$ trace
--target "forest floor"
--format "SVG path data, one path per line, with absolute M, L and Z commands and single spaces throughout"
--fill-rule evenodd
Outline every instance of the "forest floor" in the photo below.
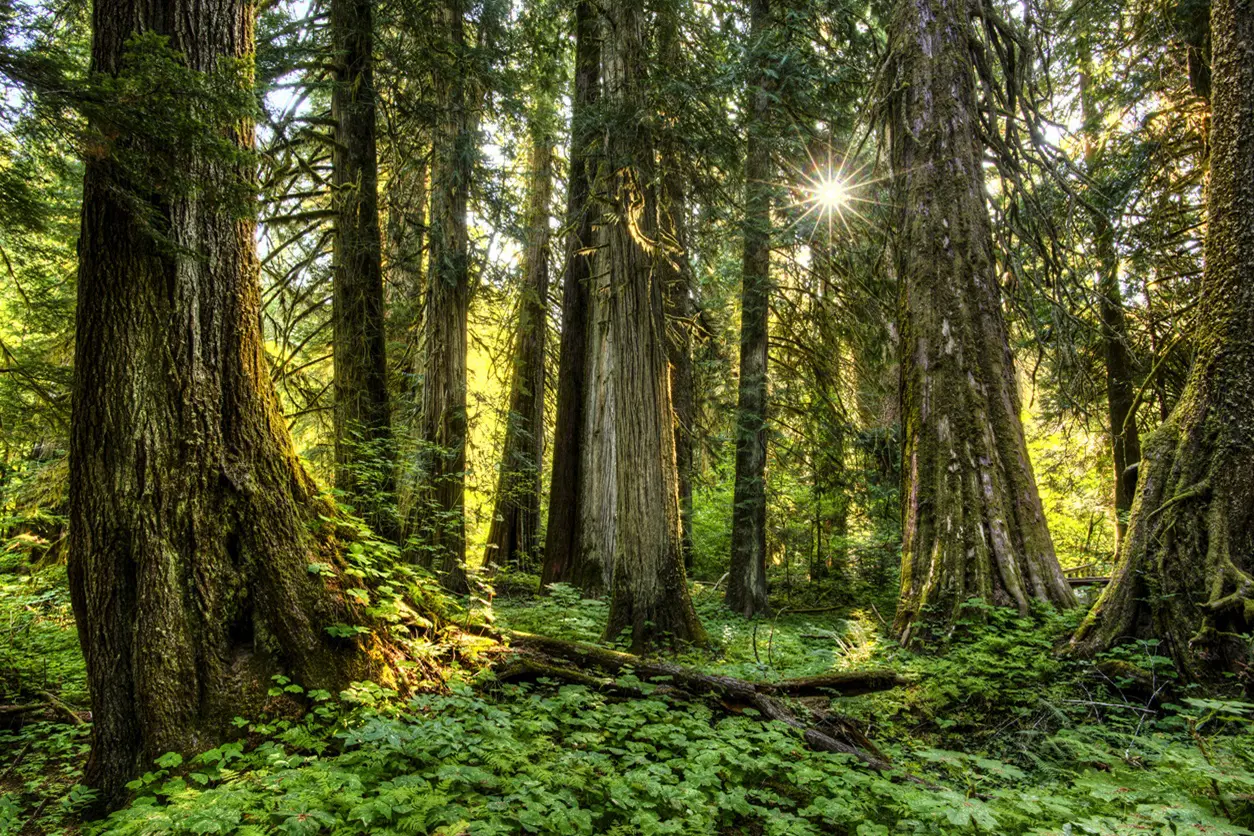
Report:
M 1077 618 L 1044 611 L 1027 620 L 988 610 L 929 654 L 908 652 L 887 640 L 875 609 L 795 613 L 749 624 L 724 610 L 718 594 L 697 585 L 694 598 L 716 650 L 672 659 L 705 672 L 764 682 L 841 670 L 892 669 L 910 680 L 905 686 L 854 697 L 820 698 L 823 708 L 853 721 L 893 763 L 880 773 L 847 756 L 809 751 L 794 730 L 756 718 L 754 709 L 675 699 L 655 682 L 619 673 L 614 690 L 542 679 L 524 685 L 494 682 L 488 667 L 474 664 L 476 640 L 467 636 L 443 688 L 406 699 L 368 682 L 335 696 L 280 679 L 274 687 L 306 701 L 310 710 L 300 719 L 236 718 L 242 736 L 188 761 L 167 754 L 134 784 L 135 802 L 103 822 L 81 820 L 92 793 L 79 785 L 90 729 L 83 668 L 60 566 L 32 574 L 0 555 L 0 833 L 181 833 L 684 834 L 1095 833 L 1247 834 L 1254 832 L 1254 727 L 1251 704 L 1177 685 L 1166 662 L 1143 644 L 1097 664 L 1071 659 L 1055 652 Z M 549 597 L 496 598 L 488 616 L 500 627 L 586 642 L 598 642 L 606 605 L 561 588 Z M 1118 662 L 1133 662 L 1141 673 L 1120 677 Z

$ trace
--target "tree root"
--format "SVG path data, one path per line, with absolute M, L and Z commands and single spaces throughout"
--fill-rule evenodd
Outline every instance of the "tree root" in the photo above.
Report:
M 643 689 L 586 673 L 589 668 L 617 674 L 629 670 L 642 680 L 661 680 L 665 685 L 649 694 L 667 694 L 706 702 L 733 713 L 745 713 L 753 708 L 763 719 L 778 721 L 798 731 L 812 750 L 852 755 L 879 772 L 891 769 L 890 761 L 848 719 L 784 702 L 783 697 L 861 694 L 895 687 L 908 681 L 892 671 L 844 672 L 771 683 L 754 683 L 728 676 L 706 674 L 672 663 L 652 660 L 592 645 L 511 631 L 504 636 L 517 651 L 497 667 L 497 681 L 523 681 L 547 677 L 580 684 L 609 693 L 632 698 L 648 696 Z

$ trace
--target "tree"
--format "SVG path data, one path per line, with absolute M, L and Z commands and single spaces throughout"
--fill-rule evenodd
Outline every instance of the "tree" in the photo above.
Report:
M 486 547 L 485 563 L 516 567 L 527 566 L 537 551 L 540 519 L 541 472 L 544 443 L 545 338 L 549 277 L 550 210 L 553 176 L 552 107 L 545 101 L 538 103 L 532 118 L 529 196 L 525 224 L 525 246 L 522 269 L 523 274 L 511 375 L 509 402 L 495 504 Z
M 474 151 L 466 74 L 467 48 L 463 1 L 448 0 L 440 6 L 440 19 L 452 58 L 444 63 L 437 74 L 442 99 L 440 117 L 434 131 L 428 271 L 423 323 L 422 390 L 420 414 L 421 466 L 425 497 L 416 512 L 427 517 L 423 522 L 424 564 L 437 568 L 448 590 L 466 592 L 464 507 L 466 456 L 467 323 L 470 289 L 468 246 L 468 201 Z
M 771 145 L 766 132 L 770 119 L 772 93 L 768 63 L 771 17 L 770 0 L 752 0 L 750 7 L 750 51 L 755 77 L 750 89 L 747 122 L 748 145 L 745 166 L 746 207 L 744 225 L 739 386 L 736 419 L 736 471 L 733 512 L 731 565 L 726 594 L 727 605 L 747 618 L 768 609 L 766 574 L 766 523 L 767 371 L 769 338 L 772 177 Z
M 611 358 L 616 496 L 612 591 L 606 636 L 613 637 L 630 628 L 632 648 L 641 650 L 662 641 L 705 643 L 706 639 L 691 602 L 684 568 L 667 351 L 666 323 L 662 272 L 657 269 L 658 249 L 657 198 L 653 181 L 653 141 L 646 116 L 646 15 L 641 0 L 626 0 L 610 7 L 603 61 L 606 97 L 612 115 L 605 133 L 607 193 L 606 248 L 609 288 L 609 354 Z
M 1249 0 L 1211 0 L 1210 91 L 1212 109 L 1206 259 L 1196 337 L 1197 353 L 1184 391 L 1167 421 L 1146 440 L 1128 532 L 1113 578 L 1073 639 L 1073 646 L 1084 655 L 1107 649 L 1130 637 L 1158 638 L 1183 672 L 1198 679 L 1247 661 L 1248 640 L 1240 635 L 1254 627 L 1254 415 L 1254 233 L 1254 4 Z
M 897 252 L 902 328 L 903 529 L 901 597 L 894 630 L 907 643 L 922 620 L 955 620 L 965 600 L 975 598 L 1028 612 L 1032 598 L 1070 607 L 1075 599 L 1057 563 L 1026 449 L 1013 363 L 1001 309 L 977 122 L 976 81 L 968 46 L 970 7 L 962 0 L 922 0 L 897 4 L 890 30 L 892 100 L 889 119 L 892 165 L 899 189 L 900 229 Z
M 1107 411 L 1114 475 L 1115 553 L 1119 552 L 1125 533 L 1135 487 L 1135 470 L 1129 470 L 1140 462 L 1141 455 L 1139 432 L 1134 412 L 1136 397 L 1133 377 L 1134 365 L 1130 349 L 1131 342 L 1124 308 L 1119 276 L 1120 259 L 1116 246 L 1116 227 L 1112 218 L 1116 213 L 1114 196 L 1108 193 L 1096 196 L 1094 205 L 1090 211 L 1094 228 L 1094 246 L 1097 258 L 1097 287 L 1102 349 L 1105 363 Z M 1085 127 L 1084 161 L 1089 177 L 1097 177 L 1106 163 L 1100 141 L 1093 135 L 1098 132 L 1100 123 L 1092 89 L 1092 57 L 1087 42 L 1082 42 L 1080 48 L 1080 98 Z
M 392 459 L 392 438 L 387 373 L 382 247 L 378 208 L 378 164 L 376 148 L 376 107 L 373 77 L 373 0 L 332 0 L 330 11 L 330 29 L 333 46 L 335 82 L 332 88 L 332 118 L 335 123 L 332 198 L 335 220 L 333 271 L 336 485 L 378 533 L 393 540 L 398 534 L 393 502 L 395 483 Z
M 177 1 L 161 7 L 129 0 L 98 0 L 91 62 L 110 105 L 94 112 L 92 146 L 86 160 L 79 258 L 76 352 L 70 449 L 71 592 L 92 700 L 94 737 L 85 777 L 110 805 L 122 801 L 126 783 L 145 763 L 166 751 L 192 752 L 228 735 L 233 717 L 260 707 L 274 673 L 284 672 L 308 687 L 334 690 L 354 680 L 382 675 L 363 641 L 332 638 L 324 627 L 355 620 L 349 606 L 306 567 L 329 547 L 310 532 L 319 515 L 334 514 L 298 460 L 277 403 L 259 332 L 260 292 L 249 198 L 239 195 L 253 168 L 244 152 L 253 142 L 252 127 L 239 110 L 217 111 L 211 94 L 226 84 L 238 106 L 252 101 L 246 74 L 231 72 L 253 59 L 254 8 L 241 0 Z M 115 86 L 113 79 L 130 72 L 141 77 Z M 146 75 L 156 60 L 161 76 Z
M 694 432 L 696 417 L 691 327 L 696 314 L 687 229 L 687 187 L 677 120 L 672 118 L 658 133 L 658 155 L 662 180 L 660 189 L 659 226 L 663 251 L 657 266 L 663 273 L 667 314 L 668 355 L 672 398 L 684 561 L 686 569 L 692 567 L 693 547 L 691 525 L 693 510 Z M 673 4 L 660 13 L 658 53 L 662 64 L 678 75 L 684 60 L 678 10 Z M 677 103 L 675 92 L 666 91 L 661 104 L 669 114 Z
M 597 131 L 591 115 L 600 97 L 600 15 L 589 0 L 581 0 L 575 8 L 575 71 L 571 121 L 569 179 L 566 213 L 567 236 L 563 277 L 562 318 L 550 497 L 541 588 L 555 582 L 573 582 L 587 590 L 594 579 L 599 584 L 600 566 L 591 573 L 585 571 L 579 534 L 584 495 L 581 489 L 586 389 L 586 356 L 588 348 L 592 259 L 587 250 L 594 242 L 593 217 L 589 204 L 595 170 L 591 157 Z

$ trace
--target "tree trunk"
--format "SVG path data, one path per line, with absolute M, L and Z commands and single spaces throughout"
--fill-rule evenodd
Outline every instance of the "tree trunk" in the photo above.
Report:
M 890 117 L 891 149 L 902 208 L 898 255 L 902 310 L 903 530 L 901 594 L 895 629 L 905 644 L 923 620 L 953 622 L 969 597 L 1027 612 L 1032 598 L 1072 607 L 1075 598 L 1057 563 L 1026 449 L 1013 364 L 1001 308 L 978 134 L 975 77 L 967 47 L 970 9 L 964 0 L 910 0 L 897 6 L 890 34 L 896 72 Z
M 1114 211 L 1109 196 L 1097 195 L 1097 207 L 1091 214 L 1095 232 L 1094 239 L 1098 265 L 1098 300 L 1102 347 L 1105 360 L 1109 426 L 1114 474 L 1115 555 L 1119 553 L 1125 534 L 1135 488 L 1135 471 L 1128 470 L 1141 459 L 1139 432 L 1133 411 L 1135 402 L 1134 368 L 1119 278 L 1119 261 L 1112 218 Z M 1087 43 L 1081 43 L 1080 91 L 1086 134 L 1096 132 L 1098 118 L 1090 91 L 1091 61 Z M 1099 143 L 1091 137 L 1086 138 L 1084 153 L 1086 168 L 1090 177 L 1098 176 L 1104 162 Z
M 399 534 L 394 500 L 395 478 L 387 373 L 381 238 L 378 211 L 378 165 L 376 153 L 376 106 L 373 79 L 373 0 L 331 0 L 330 28 L 334 52 L 335 82 L 332 91 L 332 116 L 335 123 L 332 200 L 335 218 L 333 293 L 336 487 L 361 516 L 382 536 L 394 540 Z
M 468 202 L 473 150 L 464 61 L 467 52 L 463 0 L 447 0 L 441 11 L 448 45 L 454 60 L 446 61 L 439 72 L 443 109 L 435 131 L 430 220 L 430 249 L 423 325 L 422 386 L 419 476 L 422 487 L 414 512 L 419 518 L 420 561 L 438 572 L 446 589 L 460 593 L 469 590 L 465 568 L 465 524 L 464 511 L 466 444 L 467 329 L 470 286 L 468 248 Z
M 694 446 L 693 433 L 696 416 L 692 351 L 691 324 L 695 316 L 692 292 L 692 271 L 687 249 L 687 192 L 675 123 L 668 123 L 659 134 L 659 158 L 662 174 L 659 226 L 664 256 L 657 262 L 663 278 L 667 316 L 668 355 L 674 418 L 675 447 L 678 476 L 683 555 L 686 569 L 691 569 L 693 557 L 692 531 Z M 663 64 L 675 72 L 683 60 L 678 16 L 671 7 L 661 14 L 659 39 L 659 54 Z
M 577 539 L 579 551 L 571 580 L 588 595 L 598 595 L 612 589 L 617 528 L 618 496 L 616 437 L 615 359 L 612 353 L 611 312 L 609 300 L 613 291 L 607 230 L 602 226 L 595 233 L 598 244 L 591 281 L 593 286 L 588 309 L 589 327 L 585 361 L 585 380 L 579 492 L 581 496 Z
M 85 775 L 107 806 L 122 802 L 126 782 L 160 753 L 204 750 L 232 733 L 231 718 L 262 706 L 272 673 L 284 672 L 306 687 L 336 690 L 353 680 L 380 676 L 360 640 L 331 639 L 324 627 L 356 620 L 344 601 L 306 567 L 325 556 L 311 529 L 320 514 L 333 514 L 296 458 L 270 379 L 260 331 L 260 290 L 252 221 L 245 208 L 220 202 L 251 175 L 251 165 L 180 149 L 144 136 L 122 136 L 115 145 L 102 145 L 86 160 L 81 228 L 71 451 L 69 580 L 93 707 L 93 744 Z M 209 71 L 225 58 L 251 60 L 254 47 L 254 8 L 241 0 L 176 1 L 162 8 L 132 0 L 97 0 L 94 8 L 93 71 L 115 75 L 122 66 L 127 40 L 139 31 L 163 34 L 194 70 Z M 144 157 L 192 177 L 195 193 L 163 191 L 159 184 L 131 181 L 122 155 Z M 207 144 L 227 138 L 245 149 L 253 145 L 252 125 L 237 120 L 198 139 Z
M 1196 357 L 1184 392 L 1164 425 L 1147 439 L 1127 537 L 1115 575 L 1072 641 L 1077 650 L 1090 655 L 1132 637 L 1159 638 L 1181 669 L 1193 679 L 1237 668 L 1248 660 L 1248 641 L 1240 635 L 1254 627 L 1254 197 L 1254 0 L 1211 0 L 1212 65 L 1209 218 Z
M 771 86 L 767 72 L 768 52 L 766 41 L 771 24 L 769 0 L 751 0 L 750 36 L 755 76 L 749 93 L 748 146 L 745 170 L 746 206 L 744 236 L 738 405 L 736 415 L 736 457 L 730 574 L 726 594 L 727 605 L 747 618 L 767 610 L 765 473 L 767 445 L 766 417 L 770 278 L 772 163 L 767 127 L 770 119 Z
M 540 517 L 540 500 L 543 439 L 546 316 L 549 280 L 550 209 L 553 177 L 553 142 L 549 130 L 551 106 L 539 104 L 532 136 L 530 193 L 526 224 L 527 236 L 509 405 L 495 505 L 485 553 L 485 563 L 529 569 L 537 551 Z
M 612 591 L 606 637 L 613 637 L 630 628 L 633 649 L 645 649 L 660 642 L 705 644 L 706 638 L 691 602 L 683 562 L 671 398 L 668 371 L 664 296 L 658 260 L 657 202 L 652 181 L 654 151 L 646 117 L 646 15 L 641 0 L 626 0 L 611 6 L 603 67 L 607 97 L 624 117 L 607 130 L 605 140 L 608 180 L 607 244 L 612 391 L 616 481 L 616 512 Z
M 588 342 L 592 258 L 585 250 L 594 243 L 593 216 L 588 206 L 594 167 L 589 160 L 596 133 L 589 114 L 599 100 L 600 58 L 600 30 L 598 14 L 590 0 L 580 0 L 575 9 L 576 46 L 575 75 L 572 109 L 570 166 L 566 221 L 570 229 L 567 237 L 563 283 L 562 324 L 549 510 L 541 588 L 555 582 L 578 582 L 580 553 L 579 524 L 583 502 L 581 469 Z

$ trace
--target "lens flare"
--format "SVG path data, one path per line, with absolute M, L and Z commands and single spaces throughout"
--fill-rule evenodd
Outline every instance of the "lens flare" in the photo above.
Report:
M 820 180 L 810 188 L 811 198 L 820 210 L 827 213 L 833 213 L 840 212 L 848 204 L 850 197 L 846 184 L 840 179 L 833 178 Z

